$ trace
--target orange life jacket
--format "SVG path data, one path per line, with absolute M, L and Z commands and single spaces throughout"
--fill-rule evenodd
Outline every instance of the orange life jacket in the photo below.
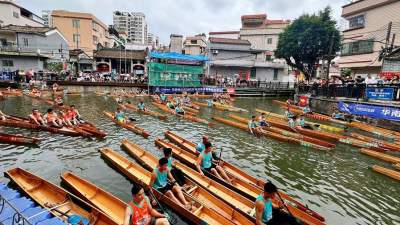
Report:
M 131 222 L 132 225 L 149 225 L 151 221 L 151 217 L 149 209 L 149 201 L 147 197 L 145 197 L 142 207 L 140 207 L 131 201 L 128 205 L 130 206 L 132 211 Z

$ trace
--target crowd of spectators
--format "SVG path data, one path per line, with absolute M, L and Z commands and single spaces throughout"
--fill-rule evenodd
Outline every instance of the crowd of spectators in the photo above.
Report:
M 381 78 L 375 78 L 370 75 L 368 75 L 365 79 L 360 76 L 354 78 L 350 76 L 345 77 L 341 77 L 333 76 L 328 80 L 326 79 L 316 78 L 309 82 L 302 81 L 298 83 L 298 89 L 300 93 L 309 92 L 313 96 L 324 96 L 328 98 L 336 98 L 338 94 L 342 97 L 352 98 L 356 98 L 358 100 L 364 98 L 365 91 L 366 87 L 379 87 L 388 86 L 399 87 L 400 83 L 398 76 L 393 76 L 390 80 L 385 77 Z
M 79 81 L 92 82 L 112 82 L 125 83 L 129 83 L 142 84 L 147 83 L 147 76 L 143 75 L 129 74 L 115 74 L 109 73 L 89 72 L 85 73 L 81 72 L 76 76 L 74 76 L 70 74 L 65 75 L 65 80 L 70 81 L 76 81 L 81 82 Z

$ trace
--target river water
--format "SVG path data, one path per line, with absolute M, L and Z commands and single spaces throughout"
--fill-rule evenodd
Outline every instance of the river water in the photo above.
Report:
M 0 127 L 0 131 L 44 138 L 39 147 L 16 146 L 0 144 L 0 173 L 17 166 L 28 170 L 56 184 L 60 183 L 59 174 L 64 171 L 71 171 L 126 201 L 130 199 L 130 182 L 107 164 L 100 156 L 99 149 L 109 147 L 132 159 L 120 147 L 120 141 L 126 138 L 138 144 L 155 154 L 161 155 L 154 145 L 155 137 L 162 137 L 164 131 L 171 130 L 193 141 L 199 141 L 203 134 L 209 135 L 214 145 L 223 150 L 223 158 L 255 176 L 272 181 L 289 194 L 307 204 L 312 209 L 325 216 L 328 224 L 400 224 L 400 182 L 374 172 L 369 167 L 375 164 L 389 167 L 390 165 L 360 154 L 356 148 L 339 144 L 333 152 L 326 152 L 261 138 L 256 138 L 241 130 L 220 124 L 212 127 L 196 124 L 170 116 L 168 121 L 164 122 L 152 117 L 130 113 L 130 116 L 136 118 L 140 126 L 151 132 L 150 138 L 146 139 L 115 125 L 101 114 L 103 110 L 114 111 L 117 105 L 113 99 L 89 94 L 83 96 L 67 96 L 65 99 L 68 104 L 75 104 L 84 118 L 90 121 L 109 134 L 105 140 L 79 138 L 5 127 Z M 0 102 L 0 110 L 6 113 L 23 116 L 28 114 L 33 107 L 44 111 L 47 107 L 40 102 L 27 97 L 12 97 Z M 266 109 L 276 112 L 282 112 L 277 105 L 272 104 L 272 99 L 260 98 L 238 98 L 235 102 L 236 106 L 252 110 L 256 108 Z M 220 112 L 207 108 L 201 110 L 201 117 L 210 118 L 214 115 L 225 115 Z M 0 181 L 7 182 L 6 178 L 0 178 Z M 178 224 L 185 224 L 182 220 Z

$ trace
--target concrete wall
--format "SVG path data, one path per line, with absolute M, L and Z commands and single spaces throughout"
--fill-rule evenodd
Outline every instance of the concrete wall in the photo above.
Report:
M 13 71 L 18 70 L 29 70 L 31 69 L 36 72 L 40 70 L 43 70 L 43 67 L 44 61 L 36 57 L 29 57 L 9 56 L 0 56 L 0 69 L 5 69 Z M 11 67 L 4 67 L 2 63 L 3 63 L 3 60 L 12 60 L 13 62 L 13 66 Z
M 256 68 L 256 79 L 260 81 L 273 82 L 288 82 L 288 76 L 284 69 L 272 68 Z M 277 73 L 277 76 L 275 80 L 274 78 L 274 74 Z
M 229 77 L 234 78 L 234 75 L 237 74 L 246 72 L 251 70 L 251 68 L 237 67 L 231 67 L 233 66 L 228 67 L 216 66 L 211 66 L 210 69 L 210 75 L 214 77 L 218 75 L 218 76 L 223 77 Z
M 2 21 L 2 23 L 0 23 L 2 26 L 11 24 L 23 26 L 27 25 L 32 26 L 36 26 L 43 27 L 44 25 L 27 17 L 21 16 L 20 9 L 20 8 L 12 4 L 0 3 L 0 21 Z M 13 12 L 17 13 L 18 14 L 18 18 L 17 18 L 13 16 Z

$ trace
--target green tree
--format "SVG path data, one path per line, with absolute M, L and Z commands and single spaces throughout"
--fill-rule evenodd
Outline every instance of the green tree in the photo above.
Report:
M 297 69 L 303 73 L 308 80 L 315 75 L 320 60 L 327 60 L 330 62 L 336 55 L 340 48 L 340 33 L 336 26 L 336 21 L 331 16 L 331 7 L 327 7 L 316 14 L 305 14 L 299 17 L 286 27 L 284 31 L 280 34 L 277 49 L 275 52 L 275 56 L 286 60 L 287 64 Z

